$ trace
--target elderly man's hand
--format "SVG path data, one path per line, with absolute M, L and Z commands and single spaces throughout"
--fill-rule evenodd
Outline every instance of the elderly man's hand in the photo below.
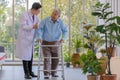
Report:
M 62 39 L 61 38 L 60 43 L 63 43 L 65 41 Z
M 42 39 L 39 39 L 38 42 L 41 43 L 42 43 Z

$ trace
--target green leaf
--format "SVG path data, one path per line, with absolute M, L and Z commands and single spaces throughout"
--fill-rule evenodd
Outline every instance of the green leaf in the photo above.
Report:
M 113 13 L 111 10 L 109 13 L 108 11 L 105 15 L 104 13 L 104 19 L 107 19 L 108 16 Z
M 120 45 L 120 35 L 118 35 L 117 40 Z
M 108 18 L 106 22 L 115 20 L 116 19 L 116 15 L 115 17 Z
M 97 2 L 95 6 L 97 7 L 101 7 L 105 4 L 100 3 L 102 2 Z
M 117 22 L 120 26 L 120 17 L 118 16 L 116 16 L 117 20 Z
M 103 13 L 104 11 L 105 10 L 107 9 L 110 8 L 110 3 L 106 3 L 103 7 Z
M 104 33 L 107 31 L 104 29 L 104 25 L 100 25 L 95 28 L 97 32 Z
M 120 27 L 118 30 L 119 34 L 120 32 Z
M 96 16 L 101 16 L 103 14 L 99 11 L 95 11 L 91 13 L 93 14 L 91 15 Z

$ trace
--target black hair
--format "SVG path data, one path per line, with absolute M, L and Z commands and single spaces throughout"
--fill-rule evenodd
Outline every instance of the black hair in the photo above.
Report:
M 34 2 L 32 6 L 32 9 L 39 10 L 37 9 L 42 8 L 41 4 L 38 2 Z

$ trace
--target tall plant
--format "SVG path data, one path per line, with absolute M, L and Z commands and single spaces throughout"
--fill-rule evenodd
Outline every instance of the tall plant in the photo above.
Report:
M 105 36 L 105 45 L 106 43 L 105 47 L 106 45 L 106 50 L 108 58 L 108 63 L 107 74 L 110 75 L 111 75 L 110 62 L 111 57 L 112 57 L 111 53 L 113 52 L 113 49 L 115 45 L 115 43 L 120 43 L 120 17 L 118 16 L 112 16 L 113 12 L 108 10 L 110 8 L 111 8 L 110 4 L 108 3 L 102 3 L 98 2 L 94 7 L 94 11 L 92 13 L 93 16 L 97 16 L 99 19 L 103 20 L 104 23 L 101 25 L 96 26 L 96 28 L 95 28 L 97 32 L 100 32 L 100 34 L 104 34 Z M 112 49 L 112 51 L 108 53 L 108 44 L 109 42 L 109 47 L 113 48 Z

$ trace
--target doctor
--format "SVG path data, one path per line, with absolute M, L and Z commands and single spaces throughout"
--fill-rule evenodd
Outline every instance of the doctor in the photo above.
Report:
M 34 3 L 33 3 L 32 7 L 29 11 L 22 14 L 20 18 L 20 26 L 18 35 L 16 43 L 16 50 L 15 55 L 17 58 L 22 59 L 24 72 L 25 74 L 25 78 L 27 79 L 31 79 L 33 77 L 37 77 L 37 75 L 35 75 L 32 71 L 32 63 L 33 59 L 34 43 L 35 31 L 38 27 L 38 18 L 37 16 L 40 12 L 40 10 L 42 6 L 41 7 L 40 3 L 36 2 Z

